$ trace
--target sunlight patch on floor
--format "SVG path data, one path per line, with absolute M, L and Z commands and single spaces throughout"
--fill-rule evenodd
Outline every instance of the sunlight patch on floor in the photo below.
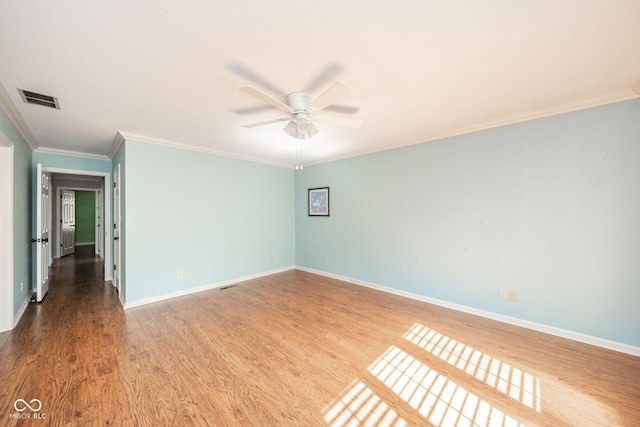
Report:
M 541 411 L 540 386 L 539 378 L 483 353 L 423 325 L 416 323 L 403 335 L 405 339 L 463 371 L 514 399 L 539 412 Z
M 332 427 L 355 426 L 393 426 L 402 427 L 407 426 L 406 421 L 399 417 L 397 413 L 370 389 L 363 382 L 354 380 L 352 383 L 337 401 L 325 411 L 324 418 L 327 423 Z
M 395 393 L 426 418 L 435 426 L 492 426 L 496 425 L 511 427 L 522 426 L 517 420 L 501 411 L 431 368 L 417 360 L 407 353 L 396 346 L 392 346 L 369 367 L 368 371 L 381 381 Z

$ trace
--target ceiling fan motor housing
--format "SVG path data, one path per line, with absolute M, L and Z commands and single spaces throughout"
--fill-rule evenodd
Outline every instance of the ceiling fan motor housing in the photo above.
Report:
M 305 92 L 294 92 L 287 95 L 286 98 L 287 103 L 294 113 L 299 112 L 307 112 L 308 107 L 311 99 L 309 93 Z

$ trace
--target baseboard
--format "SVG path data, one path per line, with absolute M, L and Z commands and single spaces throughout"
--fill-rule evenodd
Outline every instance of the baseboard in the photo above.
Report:
M 245 281 L 259 278 L 279 273 L 296 269 L 295 265 L 282 268 L 271 270 L 261 273 L 250 275 L 213 283 L 197 287 L 160 295 L 153 297 L 127 302 L 124 305 L 124 310 L 165 300 L 209 290 L 226 286 Z
M 639 357 L 640 357 L 640 347 L 630 345 L 575 332 L 538 323 L 507 316 L 462 305 L 384 286 L 364 281 L 304 267 L 296 265 L 296 269 L 366 287 L 447 308 L 481 317 L 486 318 L 556 336 L 591 345 Z
M 124 300 L 122 292 L 119 291 L 118 294 L 118 298 L 120 302 L 123 309 L 127 308 L 126 307 L 126 301 Z
M 80 246 L 95 245 L 95 242 L 86 242 L 82 243 L 75 243 L 74 246 Z
M 118 297 L 118 299 L 123 309 L 125 308 L 125 302 L 123 298 L 122 292 L 116 290 Z M 115 288 L 116 286 L 114 281 L 113 278 L 110 278 L 105 281 L 109 282 Z
M 31 300 L 33 293 L 34 292 L 30 292 L 27 296 L 27 297 L 22 303 L 20 307 L 14 317 L 13 321 L 13 325 L 12 329 L 16 327 L 27 308 Z

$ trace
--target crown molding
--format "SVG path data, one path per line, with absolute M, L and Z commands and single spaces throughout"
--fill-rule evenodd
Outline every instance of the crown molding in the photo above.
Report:
M 115 136 L 108 154 L 109 159 L 113 159 L 125 140 L 125 138 L 122 134 L 122 133 L 118 131 Z
M 42 153 L 61 155 L 78 157 L 91 159 L 104 160 L 110 160 L 110 157 L 103 155 L 91 154 L 87 153 L 68 150 L 55 149 L 43 147 L 41 147 L 34 150 L 35 152 Z
M 11 99 L 8 93 L 0 81 L 0 107 L 7 115 L 9 119 L 31 149 L 35 150 L 40 146 L 31 132 L 28 126 L 17 109 L 14 103 Z
M 547 108 L 532 111 L 522 114 L 518 114 L 504 117 L 497 120 L 489 121 L 474 125 L 460 128 L 447 132 L 440 133 L 421 140 L 404 143 L 384 145 L 342 155 L 320 160 L 316 162 L 305 164 L 305 166 L 309 166 L 385 151 L 442 139 L 465 134 L 508 125 L 557 115 L 634 99 L 639 97 L 640 93 L 640 79 L 633 88 L 615 92 L 605 96 L 595 97 L 581 102 L 562 104 Z
M 246 161 L 274 166 L 289 168 L 293 168 L 293 165 L 287 163 L 271 161 L 254 157 L 241 155 L 218 150 L 195 146 L 187 144 L 170 141 L 122 131 L 119 131 L 116 136 L 116 140 L 123 137 L 123 140 L 132 140 L 140 142 L 158 145 L 185 150 L 209 154 Z M 114 139 L 114 147 L 116 142 Z

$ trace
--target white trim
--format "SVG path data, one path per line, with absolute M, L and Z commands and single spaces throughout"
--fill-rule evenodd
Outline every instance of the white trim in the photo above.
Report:
M 293 270 L 297 267 L 291 266 L 272 270 L 261 273 L 250 275 L 213 283 L 197 287 L 160 295 L 131 302 L 124 303 L 124 309 L 128 309 L 169 299 L 205 291 L 230 285 L 267 276 L 288 271 Z
M 116 132 L 111 148 L 108 154 L 109 159 L 113 159 L 123 143 L 124 143 L 125 139 L 123 135 L 119 132 Z
M 13 232 L 14 182 L 13 164 L 14 160 L 14 150 L 13 145 L 0 130 L 0 275 L 0 332 L 12 329 L 13 325 L 14 295 L 14 236 Z
M 495 120 L 456 129 L 431 136 L 425 139 L 421 139 L 417 141 L 398 143 L 374 147 L 370 149 L 362 150 L 322 159 L 314 162 L 306 163 L 305 166 L 309 166 L 371 154 L 424 143 L 465 134 L 508 125 L 581 110 L 615 103 L 625 101 L 636 98 L 640 95 L 640 80 L 634 89 L 637 93 L 632 90 L 627 89 L 606 95 L 574 103 L 564 104 L 505 117 Z
M 75 243 L 74 247 L 75 246 L 82 246 L 95 245 L 95 242 L 84 242 L 82 243 Z
M 6 113 L 9 119 L 31 149 L 34 150 L 38 148 L 38 144 L 35 138 L 9 95 L 0 81 L 0 106 Z
M 33 292 L 29 292 L 31 293 L 28 293 L 27 298 L 22 302 L 21 306 L 18 310 L 18 311 L 14 316 L 12 329 L 16 327 L 27 308 L 32 298 L 33 294 Z
M 91 154 L 87 153 L 69 150 L 58 149 L 42 147 L 40 147 L 35 150 L 35 152 L 52 154 L 59 155 L 76 157 L 92 159 L 105 160 L 110 160 L 110 158 L 106 155 Z
M 112 263 L 111 259 L 112 239 L 112 214 L 111 209 L 112 187 L 111 172 L 105 172 L 94 171 L 74 169 L 68 169 L 42 166 L 43 172 L 79 175 L 90 176 L 99 176 L 104 177 L 104 202 L 103 206 L 104 212 L 104 239 L 105 245 L 103 258 L 104 260 L 104 281 L 110 281 L 112 277 Z
M 321 271 L 300 266 L 296 266 L 296 269 L 307 272 L 335 279 L 370 288 L 388 293 L 405 297 L 454 310 L 482 317 L 548 334 L 599 347 L 635 356 L 640 357 L 640 347 L 630 345 L 575 332 L 538 323 L 511 317 L 433 298 L 364 281 Z
M 122 308 L 124 309 L 125 307 L 125 301 L 121 292 L 117 291 L 118 298 Z M 114 289 L 115 287 L 116 289 L 115 279 L 113 278 L 109 281 Z
M 114 192 L 113 197 L 113 227 L 111 228 L 114 236 L 112 246 L 114 257 L 114 268 L 113 283 L 120 296 L 122 293 L 122 253 L 124 238 L 122 224 L 123 213 L 122 206 L 122 182 L 121 163 L 117 163 L 113 169 L 113 185 L 112 187 Z M 118 242 L 115 241 L 117 234 Z
M 254 157 L 241 155 L 223 151 L 203 147 L 199 147 L 182 143 L 178 143 L 166 140 L 139 135 L 120 131 L 119 135 L 126 140 L 130 140 L 180 149 L 231 158 L 252 162 L 287 168 L 293 168 L 293 165 L 286 163 L 271 161 Z
M 124 299 L 122 292 L 118 291 L 118 297 L 122 307 L 124 310 L 126 307 L 126 302 Z M 115 285 L 112 280 L 111 282 L 113 287 L 115 287 Z

